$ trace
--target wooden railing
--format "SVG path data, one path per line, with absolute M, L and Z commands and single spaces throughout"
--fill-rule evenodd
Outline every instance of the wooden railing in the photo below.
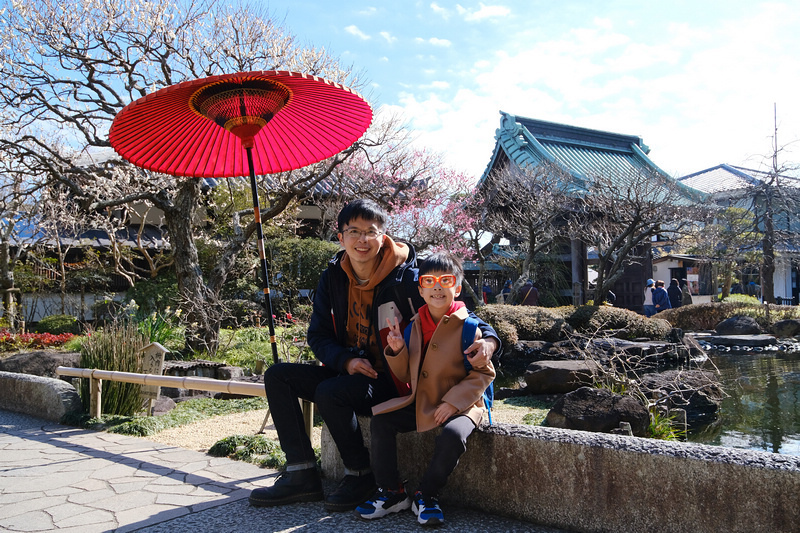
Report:
M 68 367 L 58 366 L 55 372 L 60 376 L 66 376 L 90 379 L 90 416 L 97 418 L 101 417 L 102 393 L 102 380 L 139 384 L 145 386 L 164 386 L 181 389 L 215 392 L 222 392 L 241 395 L 266 397 L 266 392 L 263 384 L 187 376 L 170 376 Z M 305 400 L 301 400 L 307 434 L 311 435 L 313 424 L 313 403 Z M 270 415 L 269 410 L 259 432 L 263 432 Z

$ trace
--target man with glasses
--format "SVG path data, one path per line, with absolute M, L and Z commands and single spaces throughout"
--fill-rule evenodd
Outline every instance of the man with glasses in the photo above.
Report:
M 393 377 L 383 356 L 390 324 L 399 323 L 403 328 L 424 303 L 417 287 L 416 253 L 410 244 L 396 242 L 384 233 L 388 214 L 373 201 L 360 199 L 347 204 L 338 215 L 338 240 L 344 249 L 337 254 L 323 273 L 314 296 L 314 304 L 307 337 L 309 345 L 323 366 L 288 363 L 273 365 L 265 373 L 266 395 L 281 446 L 286 455 L 286 468 L 271 487 L 255 489 L 248 499 L 253 506 L 273 506 L 305 501 L 319 501 L 324 497 L 315 457 L 305 426 L 298 398 L 314 401 L 336 445 L 345 466 L 345 477 L 324 500 L 327 511 L 350 511 L 371 496 L 376 487 L 370 464 L 369 452 L 363 442 L 357 415 L 371 415 L 372 406 L 394 397 L 408 394 L 409 386 Z M 482 325 L 482 338 L 470 346 L 478 366 L 487 364 L 500 343 L 491 326 Z

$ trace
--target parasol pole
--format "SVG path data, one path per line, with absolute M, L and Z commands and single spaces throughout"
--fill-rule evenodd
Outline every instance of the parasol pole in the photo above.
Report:
M 250 176 L 250 182 L 253 201 L 254 212 L 257 234 L 257 244 L 263 279 L 264 306 L 266 310 L 268 318 L 268 324 L 273 357 L 273 362 L 277 363 L 281 362 L 278 353 L 275 334 L 274 321 L 270 295 L 268 271 L 268 267 L 265 254 L 264 237 L 260 213 L 260 205 L 252 154 L 253 141 L 251 137 L 248 141 L 243 141 L 247 157 Z

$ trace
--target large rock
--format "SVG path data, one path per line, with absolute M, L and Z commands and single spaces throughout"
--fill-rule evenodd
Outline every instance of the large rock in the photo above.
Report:
M 717 417 L 718 410 L 725 395 L 717 376 L 714 372 L 699 370 L 673 370 L 658 373 L 648 374 L 641 377 L 641 384 L 651 399 L 668 398 L 667 408 L 680 408 L 686 410 L 687 416 L 687 422 L 690 427 L 711 422 Z
M 78 413 L 82 412 L 82 405 L 80 397 L 72 385 L 63 380 L 26 374 L 0 371 L 0 407 L 7 410 L 26 414 L 52 421 L 58 422 L 67 414 Z
M 756 320 L 751 317 L 745 316 L 735 316 L 724 320 L 715 326 L 715 330 L 718 335 L 753 335 L 761 333 L 761 329 Z
M 800 320 L 796 319 L 787 319 L 775 323 L 772 328 L 772 332 L 779 338 L 784 338 L 797 336 L 800 332 Z
M 778 343 L 776 338 L 771 335 L 713 335 L 704 337 L 703 338 L 704 341 L 712 344 L 727 346 L 746 346 L 750 347 L 774 345 Z
M 571 392 L 585 385 L 592 385 L 594 377 L 600 370 L 600 366 L 592 360 L 575 361 L 569 360 L 567 361 L 540 361 L 532 363 L 528 366 L 524 376 L 526 384 L 526 393 L 531 394 L 557 394 Z
M 620 427 L 620 422 L 630 422 L 631 430 L 635 436 L 645 436 L 649 423 L 649 413 L 646 407 L 634 398 L 627 396 L 621 396 L 608 390 L 590 387 L 582 387 L 573 392 L 566 394 L 556 402 L 546 417 L 546 425 L 550 427 L 607 433 Z
M 79 367 L 80 356 L 80 352 L 64 352 L 49 350 L 40 350 L 15 354 L 0 360 L 0 371 L 11 372 L 54 378 L 60 377 L 55 373 L 58 366 L 75 367 Z

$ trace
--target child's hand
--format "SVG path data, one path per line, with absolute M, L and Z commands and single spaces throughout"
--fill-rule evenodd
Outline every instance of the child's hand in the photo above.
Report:
M 401 351 L 405 345 L 402 331 L 401 331 L 397 317 L 394 317 L 394 325 L 387 317 L 387 323 L 389 327 L 389 332 L 387 336 L 387 342 L 390 348 L 395 355 Z
M 457 408 L 454 406 L 446 402 L 442 402 L 442 403 L 438 405 L 434 414 L 434 419 L 437 425 L 442 425 L 450 418 L 457 413 Z

